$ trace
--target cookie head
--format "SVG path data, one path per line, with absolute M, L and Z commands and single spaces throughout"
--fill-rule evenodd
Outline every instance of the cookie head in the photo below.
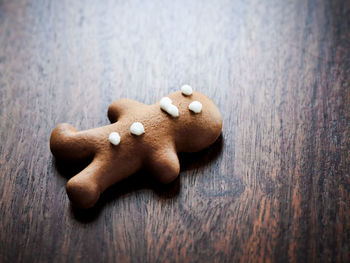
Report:
M 178 107 L 180 113 L 176 121 L 177 136 L 176 140 L 176 144 L 180 151 L 187 152 L 193 152 L 201 150 L 213 144 L 220 135 L 222 130 L 222 117 L 218 108 L 213 101 L 206 96 L 198 92 L 193 92 L 189 95 L 185 95 L 181 92 L 176 92 L 169 95 L 170 98 L 173 104 Z

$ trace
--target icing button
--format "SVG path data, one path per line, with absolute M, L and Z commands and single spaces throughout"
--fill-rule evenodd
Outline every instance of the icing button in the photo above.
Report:
M 130 131 L 132 135 L 133 134 L 139 136 L 143 134 L 144 133 L 145 133 L 144 127 L 142 123 L 138 122 L 134 122 L 130 127 Z
M 121 139 L 119 133 L 117 132 L 112 132 L 111 134 L 110 132 L 109 139 L 110 143 L 116 146 L 117 145 L 119 144 Z

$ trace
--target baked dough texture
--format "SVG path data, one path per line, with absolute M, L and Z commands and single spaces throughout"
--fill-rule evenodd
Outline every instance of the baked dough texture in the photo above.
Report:
M 143 168 L 149 171 L 160 181 L 164 183 L 170 183 L 179 175 L 180 167 L 177 152 L 197 152 L 213 144 L 220 135 L 222 128 L 222 117 L 219 110 L 212 100 L 197 91 L 187 97 L 179 91 L 168 95 L 172 102 L 179 110 L 179 116 L 175 118 L 161 109 L 159 101 L 151 106 L 128 99 L 120 99 L 113 102 L 108 108 L 108 117 L 111 122 L 110 125 L 82 131 L 78 131 L 67 123 L 60 124 L 52 131 L 50 139 L 50 148 L 53 155 L 58 159 L 71 162 L 78 162 L 92 160 L 87 167 L 68 181 L 66 185 L 67 194 L 74 206 L 84 209 L 93 207 L 98 200 L 102 192 L 112 185 L 128 177 Z M 138 136 L 130 133 L 130 126 L 136 122 L 142 123 L 145 132 Z M 201 113 L 195 113 L 189 110 L 189 104 L 194 101 L 199 101 L 202 105 Z M 120 136 L 118 144 L 111 144 L 109 135 L 115 131 Z

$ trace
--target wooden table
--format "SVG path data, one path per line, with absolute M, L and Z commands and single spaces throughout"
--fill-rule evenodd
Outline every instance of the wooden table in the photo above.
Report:
M 0 8 L 0 262 L 295 262 L 350 262 L 350 1 L 283 1 L 277 0 L 257 1 L 229 0 L 207 1 L 135 1 L 23 1 L 1 0 Z M 109 103 L 124 96 L 150 105 L 185 83 L 214 99 L 222 112 L 224 123 L 222 135 L 212 147 L 196 154 L 181 154 L 181 176 L 172 184 L 163 186 L 150 179 L 149 174 L 142 172 L 110 188 L 92 211 L 80 211 L 71 207 L 65 191 L 66 180 L 83 168 L 56 163 L 50 152 L 48 142 L 51 130 L 60 122 L 68 122 L 80 130 L 109 124 L 106 114 Z

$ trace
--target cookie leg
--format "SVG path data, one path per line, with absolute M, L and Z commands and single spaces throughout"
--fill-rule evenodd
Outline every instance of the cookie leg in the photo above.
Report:
M 52 132 L 50 138 L 50 147 L 51 151 L 56 158 L 67 161 L 83 161 L 93 157 L 95 151 L 94 147 L 90 142 L 89 138 L 89 134 L 85 131 L 79 132 L 70 125 L 66 123 L 58 125 Z
M 157 150 L 151 155 L 151 159 L 148 166 L 148 170 L 161 182 L 166 184 L 171 182 L 176 179 L 180 171 L 180 166 L 178 158 L 176 151 L 174 147 L 165 147 Z
M 86 168 L 76 175 L 69 180 L 66 185 L 66 190 L 69 198 L 73 204 L 73 205 L 82 209 L 87 209 L 93 207 L 98 200 L 101 194 L 109 187 L 115 183 L 125 178 L 134 172 L 136 172 L 132 170 L 131 172 L 122 169 L 118 169 L 118 165 L 105 158 L 96 157 Z
M 79 208 L 84 209 L 91 208 L 98 200 L 103 190 L 99 183 L 98 179 L 103 174 L 104 170 L 104 166 L 98 161 L 94 160 L 82 171 L 73 177 L 67 182 L 66 186 L 66 190 L 69 198 L 73 204 L 75 206 Z

